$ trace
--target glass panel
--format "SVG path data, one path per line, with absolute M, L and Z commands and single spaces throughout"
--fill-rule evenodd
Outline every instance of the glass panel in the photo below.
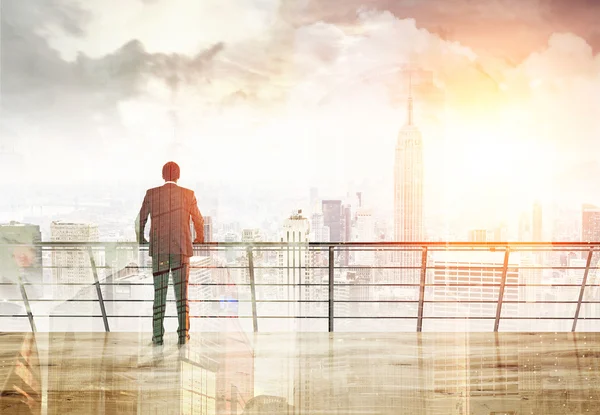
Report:
M 380 319 L 354 319 L 336 318 L 334 321 L 334 331 L 337 332 L 416 332 L 417 319 L 398 318 Z
M 339 301 L 341 302 L 336 301 L 334 305 L 334 315 L 336 318 L 353 317 L 371 317 L 375 318 L 380 317 L 396 317 L 400 318 L 409 317 L 417 317 L 418 309 L 418 303 L 391 303 L 393 302 L 372 303 L 354 302 L 354 303 Z
M 105 330 L 102 318 L 88 317 L 80 317 L 76 318 L 72 317 L 49 317 L 49 331 L 54 332 L 104 332 Z
M 569 317 L 574 316 L 577 304 L 571 303 L 570 304 L 558 303 L 554 304 L 550 303 L 542 303 L 538 304 L 534 303 L 528 303 L 524 304 L 504 304 L 502 310 L 502 317 L 529 317 L 533 318 L 542 317 Z
M 581 305 L 578 325 L 581 321 L 581 319 L 590 318 L 596 318 L 600 317 L 600 303 L 595 303 L 591 304 L 583 303 Z M 600 298 L 597 298 L 596 301 L 600 301 Z M 574 314 L 569 315 L 575 315 Z
M 500 319 L 499 331 L 506 332 L 514 331 L 523 332 L 552 332 L 561 331 L 563 332 L 570 331 L 572 326 L 573 321 L 571 319 L 563 320 L 530 319 L 518 320 L 506 320 Z
M 304 331 L 310 331 L 325 332 L 329 329 L 326 317 L 321 319 L 311 318 L 298 319 L 292 318 L 261 318 L 259 315 L 258 324 L 259 332 L 281 332 Z M 245 332 L 252 332 L 252 319 L 240 319 L 239 323 Z
M 127 283 L 123 282 L 117 285 L 101 285 L 102 294 L 105 300 L 109 300 L 113 299 L 118 300 L 152 300 L 154 296 L 154 287 L 151 278 L 149 281 L 137 282 L 132 281 Z M 168 291 L 172 290 L 171 286 Z
M 493 331 L 494 325 L 494 319 L 430 319 L 428 318 L 423 320 L 423 332 L 488 332 Z
M 538 289 L 537 300 L 562 302 L 560 301 L 577 301 L 579 297 L 580 287 L 576 286 L 571 287 L 571 286 L 566 287 L 564 286 L 556 286 L 552 287 L 537 287 Z M 559 282 L 562 284 L 568 284 L 568 282 Z
M 131 302 L 123 301 L 115 302 L 105 301 L 105 306 L 107 315 L 116 316 L 152 316 L 153 310 L 153 301 L 137 302 Z
M 50 299 L 58 301 L 65 301 L 75 297 L 79 299 L 86 299 L 97 300 L 98 298 L 95 286 L 82 285 L 76 286 L 65 284 L 61 284 L 57 285 L 31 286 L 26 287 L 28 298 L 29 300 L 44 299 Z
M 11 284 L 5 283 L 1 285 L 0 286 L 0 299 L 18 300 L 22 299 L 22 295 L 20 291 L 19 286 L 15 284 Z
M 499 297 L 499 285 L 493 286 L 488 286 L 475 285 L 480 283 L 473 283 L 469 286 L 467 280 L 460 281 L 461 286 L 444 286 L 426 287 L 425 292 L 425 300 L 430 301 L 492 301 L 497 302 Z M 515 288 L 506 287 L 505 292 L 505 300 L 516 300 L 514 293 Z M 451 284 L 460 284 L 456 282 L 448 282 Z
M 193 332 L 211 332 L 232 331 L 236 331 L 249 333 L 253 331 L 252 318 L 190 318 L 190 330 Z M 270 319 L 259 320 L 259 331 L 268 331 L 261 324 Z M 177 319 L 173 319 L 174 323 L 173 330 L 176 330 L 177 326 Z
M 0 315 L 25 315 L 26 313 L 25 307 L 23 301 L 0 301 Z
M 148 333 L 148 342 L 151 337 L 152 327 L 152 317 L 142 318 L 125 318 L 121 317 L 115 318 L 109 318 L 108 319 L 111 332 L 129 332 Z
M 482 317 L 495 318 L 496 311 L 497 307 L 497 303 L 424 303 L 424 316 L 428 318 L 433 317 Z
M 74 315 L 89 316 L 94 315 L 99 316 L 101 313 L 98 301 L 69 301 L 65 302 L 55 301 L 45 301 L 41 302 L 37 301 L 31 301 L 30 304 L 31 309 L 34 316 L 39 315 Z
M 27 332 L 31 331 L 31 328 L 28 317 L 6 317 L 0 316 L 0 332 Z
M 257 316 L 275 316 L 282 317 L 287 316 L 292 317 L 298 315 L 300 312 L 300 307 L 298 302 L 274 302 L 272 303 L 257 303 Z M 245 315 L 253 315 L 250 307 L 251 303 L 247 304 L 240 304 L 240 308 L 246 307 Z M 315 307 L 309 311 L 317 313 L 318 307 L 319 306 L 313 305 L 309 307 Z M 306 302 L 302 309 L 304 314 L 306 314 L 308 310 Z
M 600 320 L 585 320 L 579 319 L 577 323 L 576 330 L 578 332 L 600 332 Z

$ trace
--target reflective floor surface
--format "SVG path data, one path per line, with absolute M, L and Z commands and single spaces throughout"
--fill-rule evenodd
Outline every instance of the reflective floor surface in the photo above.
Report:
M 178 348 L 174 333 L 162 347 L 152 347 L 149 333 L 0 333 L 0 414 L 84 414 L 88 413 L 191 414 L 445 414 L 600 414 L 600 333 L 372 333 L 282 333 L 249 335 L 223 332 L 219 333 L 193 333 L 190 344 Z

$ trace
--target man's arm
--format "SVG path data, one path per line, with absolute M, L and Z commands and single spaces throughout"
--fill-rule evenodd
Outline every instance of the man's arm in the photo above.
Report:
M 146 224 L 148 220 L 148 217 L 150 213 L 150 209 L 149 192 L 146 192 L 139 214 L 135 221 L 136 237 L 138 243 L 147 243 L 147 241 L 144 237 L 144 232 Z
M 193 221 L 196 237 L 193 243 L 200 243 L 200 244 L 204 243 L 204 220 L 201 214 L 197 205 L 197 201 L 194 193 L 192 191 L 192 200 L 190 212 Z

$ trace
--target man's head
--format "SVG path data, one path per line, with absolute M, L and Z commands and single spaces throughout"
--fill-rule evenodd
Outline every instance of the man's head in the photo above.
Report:
M 162 176 L 165 181 L 171 181 L 175 182 L 179 179 L 180 175 L 180 169 L 178 165 L 174 162 L 170 161 L 163 166 L 162 172 Z

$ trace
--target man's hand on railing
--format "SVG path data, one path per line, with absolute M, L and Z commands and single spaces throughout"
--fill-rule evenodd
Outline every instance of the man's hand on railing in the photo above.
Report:
M 146 245 L 150 243 L 144 238 L 143 238 L 137 242 L 141 245 Z
M 204 240 L 202 239 L 196 238 L 195 240 L 194 238 L 193 244 L 204 244 Z

